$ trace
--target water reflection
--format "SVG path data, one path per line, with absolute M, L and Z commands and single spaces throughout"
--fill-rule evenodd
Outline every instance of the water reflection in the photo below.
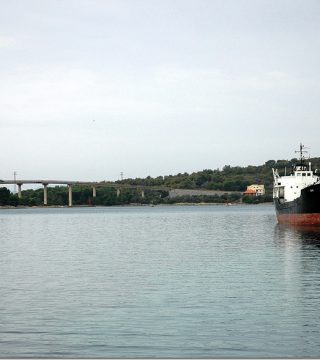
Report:
M 279 269 L 278 277 L 282 280 L 282 300 L 285 305 L 285 318 L 288 324 L 290 323 L 291 329 L 295 334 L 300 334 L 299 346 L 303 354 L 307 354 L 309 343 L 316 340 L 319 320 L 318 303 L 320 292 L 320 227 L 309 227 L 276 225 L 274 229 L 274 240 L 279 249 L 279 259 L 282 259 L 282 265 Z M 295 319 L 293 324 L 290 319 Z M 315 350 L 319 354 L 320 349 Z M 309 339 L 307 342 L 302 339 Z
M 311 247 L 320 249 L 320 226 L 302 226 L 292 225 L 276 224 L 274 232 L 274 239 L 276 244 L 278 245 L 302 248 L 308 247 L 309 248 Z

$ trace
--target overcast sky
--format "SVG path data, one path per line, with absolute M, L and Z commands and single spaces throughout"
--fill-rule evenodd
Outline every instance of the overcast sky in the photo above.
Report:
M 12 178 L 15 169 L 20 179 L 118 180 L 122 171 L 125 177 L 147 177 L 221 168 L 225 165 L 259 165 L 270 159 L 292 159 L 301 141 L 309 147 L 311 156 L 320 156 L 320 1 L 314 0 L 193 0 L 0 0 L 0 179 Z

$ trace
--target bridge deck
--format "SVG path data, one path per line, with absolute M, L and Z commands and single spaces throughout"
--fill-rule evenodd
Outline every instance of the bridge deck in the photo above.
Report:
M 154 190 L 165 191 L 169 191 L 173 188 L 158 186 L 137 185 L 121 184 L 107 182 L 92 182 L 88 181 L 60 180 L 30 180 L 20 179 L 18 180 L 0 180 L 0 184 L 15 185 L 31 184 L 35 184 L 50 185 L 48 184 L 57 185 L 78 185 L 98 187 L 108 187 L 123 188 L 146 189 L 146 188 Z

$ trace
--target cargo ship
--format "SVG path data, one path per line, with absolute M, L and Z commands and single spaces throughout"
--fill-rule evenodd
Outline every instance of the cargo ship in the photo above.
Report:
M 300 159 L 293 167 L 291 172 L 288 176 L 285 172 L 284 176 L 280 176 L 277 169 L 273 169 L 274 184 L 273 191 L 273 197 L 278 223 L 298 225 L 307 225 L 320 226 L 320 175 L 317 170 L 313 171 L 311 162 L 307 162 L 305 154 L 307 153 L 305 146 L 300 143 L 300 150 L 295 152 L 300 152 Z

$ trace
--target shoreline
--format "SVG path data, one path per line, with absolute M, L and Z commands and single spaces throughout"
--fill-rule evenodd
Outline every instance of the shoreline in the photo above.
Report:
M 237 206 L 241 205 L 248 206 L 255 206 L 263 204 L 270 205 L 274 204 L 271 202 L 265 202 L 256 204 L 236 203 L 206 203 L 202 202 L 200 203 L 184 203 L 162 204 L 140 204 L 136 203 L 120 205 L 74 205 L 70 207 L 67 205 L 49 205 L 43 206 L 45 205 L 33 206 L 21 206 L 23 205 L 17 206 L 0 206 L 0 210 L 21 209 L 43 209 L 47 208 L 50 209 L 55 208 L 53 209 L 66 208 L 100 208 L 123 207 L 150 207 L 173 206 Z

